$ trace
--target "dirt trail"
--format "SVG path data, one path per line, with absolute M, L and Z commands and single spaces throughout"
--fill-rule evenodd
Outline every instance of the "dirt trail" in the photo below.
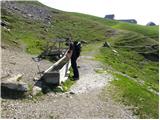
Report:
M 94 61 L 92 56 L 81 56 L 79 60 L 78 61 L 78 65 L 80 65 L 80 70 L 79 68 L 80 74 L 80 80 L 76 82 L 76 84 L 72 87 L 70 91 L 74 92 L 75 93 L 85 93 L 85 92 L 89 93 L 96 89 L 97 90 L 98 90 L 105 86 L 108 82 L 109 81 L 112 79 L 112 76 L 108 74 L 109 75 L 102 74 L 98 74 L 97 75 L 96 70 L 101 69 L 102 69 L 102 67 L 99 62 L 95 61 Z
M 101 91 L 102 89 L 108 82 L 111 78 L 111 75 L 105 75 L 96 73 L 95 71 L 96 67 L 98 69 L 102 66 L 97 61 L 93 61 L 90 56 L 83 56 L 79 59 L 78 63 L 80 66 L 79 73 L 80 71 L 80 80 L 76 82 L 73 86 L 70 91 L 75 92 L 75 94 L 65 93 L 60 93 L 56 94 L 52 92 L 40 97 L 39 99 L 34 101 L 32 100 L 2 100 L 2 118 L 107 118 L 134 118 L 136 117 L 132 116 L 132 112 L 126 109 L 128 108 L 118 103 L 116 103 L 111 99 L 109 97 L 107 101 L 103 101 L 100 96 Z

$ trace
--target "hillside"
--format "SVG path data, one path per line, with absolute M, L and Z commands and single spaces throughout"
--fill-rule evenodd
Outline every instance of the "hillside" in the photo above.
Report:
M 78 13 L 74 13 L 66 12 L 50 8 L 45 6 L 38 2 L 21 2 L 7 1 L 1 3 L 1 20 L 5 23 L 1 28 L 2 37 L 1 40 L 2 44 L 1 47 L 7 49 L 7 48 L 15 50 L 24 51 L 28 54 L 37 55 L 43 51 L 50 40 L 57 38 L 65 38 L 72 37 L 73 40 L 83 41 L 87 41 L 88 44 L 83 46 L 82 53 L 84 56 L 88 52 L 98 50 L 92 55 L 96 58 L 94 59 L 102 62 L 105 68 L 101 71 L 96 71 L 100 74 L 105 72 L 110 73 L 114 76 L 114 80 L 110 83 L 110 87 L 106 86 L 102 94 L 104 96 L 110 92 L 110 94 L 113 94 L 113 98 L 115 101 L 119 101 L 126 105 L 133 106 L 136 108 L 132 111 L 141 118 L 158 118 L 158 111 L 159 76 L 158 74 L 159 70 L 158 65 L 159 67 L 159 26 L 155 26 L 153 27 L 124 23 L 112 20 L 108 20 L 101 18 L 93 16 Z M 108 42 L 110 45 L 110 47 L 102 47 L 104 42 Z

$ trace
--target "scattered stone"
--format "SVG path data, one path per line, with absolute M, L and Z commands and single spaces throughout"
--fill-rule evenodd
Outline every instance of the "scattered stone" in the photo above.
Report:
M 10 29 L 9 29 L 5 27 L 4 26 L 4 30 L 7 30 L 5 31 L 10 32 Z
M 21 10 L 15 6 L 14 5 L 13 9 L 19 11 Z
M 9 23 L 3 20 L 2 22 L 1 20 L 1 26 L 6 27 L 4 26 L 9 26 Z
M 4 2 L 3 4 L 2 2 L 2 7 L 3 9 L 7 9 L 7 10 L 15 12 L 26 18 L 28 18 L 32 20 L 40 20 L 47 24 L 51 24 L 47 22 L 52 20 L 49 19 L 51 19 L 54 14 L 55 13 L 53 13 L 47 8 L 41 6 L 37 6 L 30 4 L 20 3 L 8 2 Z

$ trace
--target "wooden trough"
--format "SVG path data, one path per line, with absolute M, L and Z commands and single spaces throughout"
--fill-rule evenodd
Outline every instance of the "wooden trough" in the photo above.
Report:
M 67 80 L 68 78 L 69 69 L 71 65 L 71 62 L 67 60 L 67 58 L 68 57 L 64 56 L 60 59 L 45 71 L 43 76 L 42 77 L 42 81 L 43 79 L 46 83 L 50 84 L 54 84 L 58 85 Z

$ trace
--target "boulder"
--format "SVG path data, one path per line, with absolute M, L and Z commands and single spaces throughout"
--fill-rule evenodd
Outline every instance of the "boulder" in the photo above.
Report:
M 22 74 L 17 74 L 19 75 L 16 75 L 6 80 L 2 80 L 1 82 L 1 86 L 5 88 L 6 88 L 17 91 L 23 92 L 27 92 L 29 89 L 28 84 L 21 81 L 19 80 L 22 78 Z

